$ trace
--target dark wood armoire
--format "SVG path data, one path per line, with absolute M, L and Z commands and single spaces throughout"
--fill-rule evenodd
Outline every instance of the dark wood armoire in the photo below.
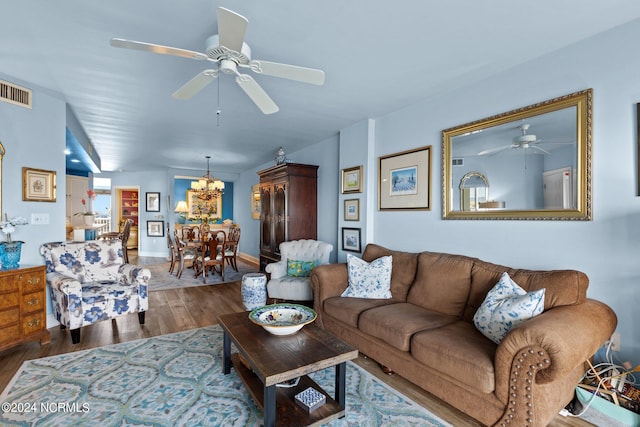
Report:
M 281 242 L 300 239 L 317 239 L 317 165 L 311 165 L 291 163 L 285 163 L 258 172 L 260 179 L 260 268 L 263 272 L 266 265 L 280 260 L 279 246 Z

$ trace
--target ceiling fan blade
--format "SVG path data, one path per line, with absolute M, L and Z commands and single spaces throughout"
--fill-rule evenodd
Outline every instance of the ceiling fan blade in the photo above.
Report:
M 507 146 L 503 146 L 489 149 L 483 150 L 478 153 L 479 156 L 493 154 L 507 149 L 512 147 L 512 145 L 505 145 Z
M 236 52 L 241 52 L 243 44 L 248 21 L 246 18 L 228 9 L 219 6 L 217 13 L 218 26 L 219 44 L 227 48 Z
M 242 89 L 253 101 L 264 114 L 272 114 L 280 110 L 279 108 L 262 88 L 251 76 L 244 74 L 238 74 L 236 81 Z
M 527 148 L 538 150 L 544 154 L 548 154 L 547 155 L 551 154 L 550 152 L 539 147 L 535 145 L 531 145 Z
M 117 38 L 112 38 L 110 42 L 111 46 L 115 47 L 131 49 L 149 52 L 159 54 L 163 54 L 199 60 L 204 60 L 209 59 L 207 55 L 203 53 L 176 48 L 160 45 L 136 41 Z
M 322 70 L 272 62 L 259 60 L 253 60 L 249 65 L 252 71 L 261 74 L 293 80 L 316 85 L 323 85 L 325 78 L 325 74 Z
M 218 70 L 209 69 L 200 73 L 193 78 L 173 93 L 172 97 L 176 99 L 182 99 L 182 100 L 191 98 L 215 80 L 216 77 L 218 77 Z

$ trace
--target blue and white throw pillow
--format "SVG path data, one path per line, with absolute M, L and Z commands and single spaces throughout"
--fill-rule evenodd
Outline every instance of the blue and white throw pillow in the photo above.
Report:
M 384 256 L 374 260 L 370 263 L 350 254 L 347 254 L 348 280 L 349 285 L 346 290 L 342 293 L 341 297 L 369 298 L 370 299 L 391 299 L 392 295 L 390 290 L 392 265 L 392 256 Z
M 498 282 L 488 293 L 485 299 L 475 314 L 473 320 L 476 327 L 481 333 L 496 343 L 499 344 L 509 331 L 527 320 L 536 316 L 544 311 L 545 288 L 528 293 L 513 281 L 505 271 Z

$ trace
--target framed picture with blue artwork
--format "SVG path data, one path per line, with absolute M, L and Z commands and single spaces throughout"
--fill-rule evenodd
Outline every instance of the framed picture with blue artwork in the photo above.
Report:
M 425 210 L 431 210 L 431 145 L 415 149 L 379 157 L 378 184 L 378 210 L 406 210 L 410 209 Z

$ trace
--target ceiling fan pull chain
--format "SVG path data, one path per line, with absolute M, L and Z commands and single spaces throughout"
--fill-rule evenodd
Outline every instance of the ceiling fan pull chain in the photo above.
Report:
M 217 121 L 217 127 L 220 127 L 220 117 L 221 113 L 220 102 L 220 81 L 218 78 L 217 85 L 218 83 L 217 98 L 217 107 L 216 111 Z

